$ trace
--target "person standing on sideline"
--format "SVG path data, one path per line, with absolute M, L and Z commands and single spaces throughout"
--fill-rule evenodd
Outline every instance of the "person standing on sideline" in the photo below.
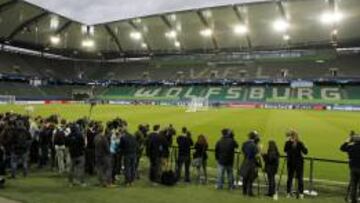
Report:
M 178 158 L 176 168 L 176 174 L 178 181 L 181 177 L 181 172 L 183 164 L 185 167 L 185 182 L 190 182 L 190 174 L 191 154 L 191 148 L 194 144 L 192 139 L 191 137 L 191 133 L 186 129 L 188 128 L 183 127 L 182 129 L 182 133 L 181 135 L 177 137 L 178 151 Z
M 287 188 L 287 197 L 290 198 L 291 196 L 293 182 L 294 176 L 296 177 L 298 184 L 297 194 L 297 198 L 302 199 L 304 198 L 304 193 L 303 195 L 304 187 L 304 182 L 303 178 L 304 172 L 304 160 L 303 155 L 307 155 L 308 154 L 308 150 L 305 145 L 299 138 L 299 136 L 297 132 L 293 130 L 291 130 L 288 134 L 288 140 L 285 144 L 284 151 L 287 155 L 287 169 L 288 173 Z
M 234 140 L 234 136 L 231 130 L 229 129 L 224 129 L 220 132 L 222 132 L 222 136 L 220 140 L 216 143 L 215 152 L 215 157 L 218 164 L 217 185 L 217 189 L 221 189 L 223 188 L 225 172 L 227 175 L 229 188 L 231 191 L 234 187 L 233 169 L 234 159 L 234 155 L 235 151 L 238 147 L 238 143 Z
M 197 179 L 198 183 L 202 183 L 206 184 L 207 182 L 207 161 L 208 157 L 207 152 L 208 148 L 208 144 L 205 136 L 201 134 L 201 135 L 198 136 L 198 139 L 194 146 L 195 150 L 194 154 L 193 155 L 193 164 L 197 171 Z M 203 174 L 203 180 L 201 177 Z
M 240 173 L 243 179 L 243 195 L 252 196 L 254 196 L 253 189 L 253 184 L 256 179 L 258 176 L 258 168 L 259 168 L 261 164 L 258 158 L 259 153 L 260 151 L 258 146 L 258 142 L 260 141 L 258 133 L 255 131 L 249 133 L 247 141 L 243 143 L 242 147 L 242 151 L 244 155 L 244 159 L 240 169 Z
M 161 140 L 159 134 L 160 127 L 159 125 L 155 125 L 154 127 L 153 125 L 153 132 L 149 134 L 147 141 L 146 154 L 148 157 L 150 161 L 150 165 L 149 176 L 150 181 L 154 183 L 155 186 L 157 184 L 156 183 L 160 182 L 161 164 L 161 160 L 163 148 Z
M 103 132 L 103 128 L 101 125 L 97 125 L 94 130 L 96 134 L 94 141 L 95 159 L 95 167 L 97 172 L 99 183 L 102 187 L 110 187 L 112 184 L 112 156 L 110 150 L 110 144 L 109 140 L 105 134 Z
M 278 171 L 279 165 L 280 154 L 278 150 L 278 148 L 275 141 L 272 140 L 268 142 L 268 148 L 266 153 L 262 154 L 263 159 L 265 164 L 265 169 L 264 169 L 267 175 L 268 183 L 268 192 L 266 195 L 270 197 L 272 197 L 275 195 L 276 191 L 276 186 L 275 177 Z
M 357 203 L 358 201 L 358 195 L 357 197 L 360 181 L 360 138 L 354 135 L 354 134 L 349 136 L 351 136 L 351 137 L 345 141 L 345 143 L 340 147 L 341 151 L 348 153 L 349 159 L 349 163 L 351 175 L 350 186 L 350 191 L 351 203 Z
M 136 175 L 136 170 L 137 150 L 138 150 L 136 138 L 127 131 L 126 126 L 124 126 L 122 130 L 123 136 L 121 136 L 120 144 L 119 147 L 122 152 L 124 157 L 125 173 L 124 172 L 125 180 L 125 185 L 130 187 L 133 183 L 135 179 Z
M 82 135 L 79 127 L 78 124 L 73 123 L 70 127 L 70 134 L 66 139 L 66 146 L 68 147 L 71 161 L 70 166 L 69 181 L 71 185 L 72 186 L 78 184 L 82 186 L 86 186 L 84 179 L 84 175 L 85 155 L 84 157 L 85 151 L 85 141 L 83 135 Z
M 65 172 L 65 167 L 66 169 L 65 163 L 66 145 L 65 147 L 66 133 L 66 120 L 62 119 L 60 123 L 60 126 L 55 129 L 53 133 L 53 142 L 55 149 L 56 153 L 56 157 L 59 175 Z

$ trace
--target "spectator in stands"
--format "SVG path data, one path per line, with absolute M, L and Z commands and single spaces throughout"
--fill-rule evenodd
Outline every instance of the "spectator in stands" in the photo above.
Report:
M 350 186 L 350 193 L 351 203 L 357 203 L 358 201 L 358 191 L 360 183 L 360 137 L 356 136 L 353 132 L 350 136 L 341 147 L 341 151 L 348 153 L 349 159 L 349 163 L 351 175 Z
M 287 155 L 287 169 L 288 173 L 287 188 L 287 198 L 291 197 L 292 188 L 294 176 L 296 177 L 298 185 L 297 194 L 297 198 L 302 199 L 304 198 L 303 192 L 304 188 L 303 173 L 304 175 L 304 160 L 303 155 L 307 155 L 308 154 L 308 150 L 305 145 L 299 138 L 299 136 L 297 132 L 293 130 L 292 130 L 286 135 L 288 136 L 288 140 L 285 144 L 284 151 Z
M 238 143 L 234 140 L 234 136 L 231 130 L 229 129 L 224 129 L 220 132 L 222 132 L 222 136 L 220 140 L 216 143 L 215 150 L 215 157 L 218 164 L 217 185 L 217 189 L 221 189 L 223 188 L 225 172 L 226 172 L 228 178 L 228 182 L 229 188 L 231 191 L 234 187 L 233 182 L 234 182 L 233 173 L 234 155 L 235 151 L 238 147 Z
M 112 186 L 112 179 L 111 175 L 112 171 L 112 156 L 110 150 L 110 144 L 109 140 L 105 134 L 103 134 L 103 128 L 101 125 L 97 125 L 93 128 L 96 134 L 94 141 L 95 157 L 95 164 L 97 172 L 100 185 L 104 187 L 108 187 Z
M 181 178 L 181 171 L 184 164 L 185 170 L 185 182 L 190 182 L 190 174 L 191 154 L 191 148 L 194 144 L 192 139 L 191 134 L 186 127 L 182 127 L 182 133 L 181 135 L 177 137 L 178 151 L 177 163 L 176 168 L 176 173 L 178 180 Z
M 127 131 L 127 127 L 125 124 L 122 129 L 122 134 L 119 147 L 124 156 L 125 174 L 124 172 L 125 178 L 125 183 L 127 186 L 131 186 L 136 176 L 136 165 L 137 155 L 136 155 L 138 148 L 136 138 Z
M 162 149 L 162 145 L 161 140 L 159 135 L 160 125 L 154 125 L 153 128 L 153 132 L 150 133 L 147 140 L 146 149 L 146 154 L 150 161 L 150 165 L 149 176 L 150 181 L 154 183 L 154 185 L 159 182 L 161 170 L 161 163 Z
M 65 143 L 66 141 L 66 120 L 62 119 L 60 123 L 60 126 L 58 127 L 54 130 L 53 141 L 55 147 L 56 153 L 56 157 L 58 169 L 58 172 L 61 174 L 65 172 L 66 166 L 65 156 L 66 152 L 65 153 L 66 149 Z
M 71 161 L 71 165 L 69 175 L 69 181 L 71 185 L 72 186 L 77 184 L 81 184 L 82 186 L 86 186 L 85 182 L 84 181 L 84 171 L 85 159 L 84 155 L 85 147 L 85 142 L 84 138 L 81 133 L 78 124 L 74 123 L 70 125 L 70 133 L 66 140 L 66 146 L 68 147 L 70 155 Z
M 260 141 L 259 136 L 257 132 L 253 131 L 254 132 L 250 132 L 248 136 L 248 140 L 242 145 L 242 151 L 244 155 L 244 159 L 240 169 L 240 173 L 243 179 L 243 195 L 252 196 L 254 196 L 253 189 L 253 184 L 255 180 L 258 176 L 258 169 L 261 165 L 259 161 L 258 156 L 260 151 L 258 145 L 259 139 Z
M 198 136 L 198 139 L 194 146 L 195 150 L 194 154 L 193 155 L 193 166 L 196 167 L 197 173 L 197 179 L 198 183 L 202 183 L 206 184 L 207 182 L 207 161 L 208 157 L 207 152 L 208 148 L 208 144 L 205 136 L 201 134 L 201 135 Z M 203 175 L 203 180 L 202 178 Z
M 272 140 L 268 142 L 268 148 L 266 153 L 262 154 L 263 159 L 265 164 L 265 171 L 267 175 L 268 185 L 268 191 L 267 196 L 272 197 L 274 196 L 276 192 L 276 188 L 275 177 L 278 171 L 280 155 L 278 148 L 275 141 Z

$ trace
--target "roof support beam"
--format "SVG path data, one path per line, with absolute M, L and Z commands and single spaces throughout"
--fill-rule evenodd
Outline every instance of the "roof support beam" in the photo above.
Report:
M 196 12 L 199 18 L 202 23 L 207 29 L 211 29 L 211 28 L 208 22 L 204 16 L 201 10 L 197 10 Z M 218 42 L 215 36 L 214 37 L 214 32 L 211 36 L 211 39 L 215 50 L 218 50 L 219 49 Z
M 0 5 L 0 13 L 5 12 L 3 11 L 7 11 L 6 10 L 11 8 L 19 2 L 18 0 L 11 0 L 11 1 L 4 3 Z
M 49 13 L 47 11 L 43 11 L 43 12 L 29 19 L 22 23 L 18 26 L 8 35 L 7 40 L 11 40 L 25 28 L 40 20 L 45 17 L 48 16 Z
M 282 18 L 283 19 L 286 21 L 288 20 L 288 16 L 285 9 L 282 1 L 278 0 L 277 2 L 276 0 L 276 4 L 277 6 L 279 11 Z M 291 41 L 291 39 L 286 39 L 286 46 L 290 46 L 289 45 Z M 287 30 L 286 32 L 283 34 L 287 34 Z
M 235 5 L 231 8 L 233 8 L 233 10 L 239 21 L 241 23 L 245 25 L 245 23 L 246 25 L 245 20 L 240 11 L 238 7 L 238 6 Z M 250 37 L 248 33 L 246 33 L 245 36 L 249 50 L 253 49 L 252 48 L 252 42 Z
M 144 35 L 139 26 L 136 25 L 133 21 L 134 20 L 129 20 L 128 22 L 131 27 L 138 32 L 142 34 L 143 41 L 146 43 L 147 49 L 150 53 L 152 49 L 151 49 L 148 38 Z
M 118 38 L 114 32 L 110 27 L 110 26 L 105 24 L 104 27 L 107 31 L 108 33 L 115 43 L 117 47 L 119 52 L 123 52 L 123 49 Z
M 72 25 L 73 21 L 69 20 L 60 27 L 56 30 L 55 30 L 54 34 L 56 35 L 60 35 L 61 34 L 65 31 Z

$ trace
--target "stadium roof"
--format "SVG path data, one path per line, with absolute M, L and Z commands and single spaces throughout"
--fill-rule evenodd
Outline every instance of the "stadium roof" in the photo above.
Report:
M 322 47 L 343 47 L 358 46 L 360 41 L 360 0 L 293 0 L 254 2 L 203 8 L 145 16 L 98 24 L 88 25 L 20 0 L 0 0 L 0 41 L 4 44 L 43 51 L 67 56 L 93 58 L 114 58 L 126 56 L 130 57 L 141 56 L 171 54 L 206 53 L 232 52 L 307 48 Z

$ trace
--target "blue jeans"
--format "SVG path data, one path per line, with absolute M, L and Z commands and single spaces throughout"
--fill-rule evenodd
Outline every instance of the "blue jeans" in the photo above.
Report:
M 28 170 L 28 153 L 26 153 L 18 155 L 14 153 L 11 153 L 11 174 L 14 179 L 16 176 L 17 169 L 19 164 L 21 164 L 23 168 L 23 175 L 26 176 L 27 176 Z
M 218 189 L 222 189 L 224 184 L 225 172 L 227 175 L 228 181 L 228 185 L 229 189 L 233 189 L 234 185 L 233 171 L 233 167 L 230 165 L 231 166 L 226 166 L 219 164 L 218 163 L 217 180 L 217 187 Z
M 136 154 L 131 154 L 129 155 L 125 155 L 124 161 L 125 163 L 125 183 L 131 183 L 135 180 L 136 172 L 136 166 L 137 158 Z

